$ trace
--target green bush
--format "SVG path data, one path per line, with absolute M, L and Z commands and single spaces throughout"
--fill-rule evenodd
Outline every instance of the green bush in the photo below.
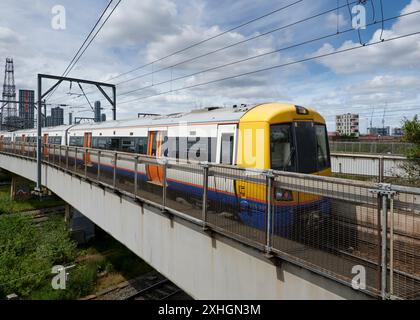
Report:
M 62 218 L 51 218 L 39 227 L 35 226 L 30 217 L 14 214 L 16 215 L 5 215 L 0 218 L 0 298 L 13 292 L 22 297 L 30 297 L 32 291 L 50 283 L 52 277 L 51 272 L 52 266 L 56 264 L 65 264 L 73 261 L 76 255 L 76 247 L 64 225 Z

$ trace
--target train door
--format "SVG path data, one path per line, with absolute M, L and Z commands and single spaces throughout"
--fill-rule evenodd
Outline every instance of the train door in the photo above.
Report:
M 92 133 L 90 132 L 85 132 L 84 134 L 83 147 L 86 148 L 92 148 Z M 84 156 L 84 161 L 87 165 L 91 165 L 91 158 L 89 153 L 84 153 L 83 158 Z
M 216 163 L 223 164 L 231 165 L 235 164 L 236 160 L 236 137 L 237 125 L 218 125 L 217 145 L 216 158 Z
M 161 157 L 164 155 L 163 152 L 164 151 L 162 146 L 165 141 L 167 135 L 167 131 L 149 131 L 148 140 L 148 144 L 147 155 L 155 157 Z M 147 174 L 149 182 L 161 185 L 163 182 L 163 167 L 160 165 L 147 165 Z
M 48 145 L 48 138 L 49 136 L 46 132 L 43 137 L 43 144 L 44 148 L 43 151 L 44 157 L 48 157 L 48 153 L 49 154 L 47 143 Z

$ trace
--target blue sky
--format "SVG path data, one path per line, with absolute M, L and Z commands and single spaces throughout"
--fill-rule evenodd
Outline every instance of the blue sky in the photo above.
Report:
M 188 76 L 202 70 L 289 46 L 337 32 L 337 23 L 341 32 L 352 27 L 348 7 L 335 11 L 214 54 L 160 72 L 117 85 L 120 118 L 136 117 L 137 112 L 171 113 L 207 106 L 270 101 L 282 101 L 311 106 L 317 109 L 326 117 L 330 131 L 335 130 L 334 117 L 336 113 L 351 112 L 360 113 L 362 133 L 372 117 L 374 125 L 381 126 L 385 108 L 385 125 L 398 126 L 403 116 L 411 117 L 420 110 L 419 97 L 420 78 L 418 71 L 420 60 L 420 35 L 331 56 L 325 59 L 310 61 L 195 88 L 154 96 L 159 93 L 298 60 L 359 45 L 359 37 L 356 30 L 305 45 L 209 72 Z M 122 0 L 121 4 L 69 76 L 106 81 L 114 76 L 155 60 L 182 48 L 276 9 L 295 2 L 296 0 L 269 1 L 261 0 L 222 1 L 188 0 Z M 104 0 L 77 1 L 24 0 L 20 1 L 2 0 L 0 4 L 2 15 L 0 22 L 0 60 L 10 55 L 15 61 L 17 88 L 35 88 L 37 73 L 61 74 L 108 2 Z M 115 83 L 148 73 L 268 31 L 335 8 L 338 0 L 303 0 L 282 11 L 216 38 L 192 49 L 111 81 Z M 384 24 L 383 38 L 387 39 L 409 33 L 420 31 L 420 13 L 389 21 Z M 70 88 L 66 84 L 56 91 L 50 102 L 70 104 L 76 116 L 92 116 L 83 97 L 76 98 L 67 94 Z M 382 0 L 385 19 L 420 9 L 420 0 Z M 55 30 L 51 27 L 52 9 L 58 3 L 66 8 L 66 30 Z M 369 0 L 365 5 L 368 23 L 381 18 L 380 0 Z M 378 40 L 381 33 L 381 24 L 377 23 L 360 32 L 363 43 L 367 43 Z M 88 96 L 93 101 L 102 97 L 93 91 Z M 346 0 L 339 0 L 339 6 L 346 5 Z M 110 107 L 104 104 L 105 109 L 110 117 Z M 130 93 L 126 93 L 144 87 L 148 88 Z M 74 86 L 71 92 L 80 93 Z M 169 81 L 178 77 L 184 77 L 176 81 Z M 166 81 L 165 85 L 154 85 Z M 91 92 L 87 86 L 84 91 Z

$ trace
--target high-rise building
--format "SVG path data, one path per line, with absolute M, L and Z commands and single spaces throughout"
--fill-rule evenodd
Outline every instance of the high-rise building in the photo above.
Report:
M 95 101 L 94 106 L 94 122 L 101 122 L 101 102 L 99 101 Z
M 64 112 L 63 108 L 57 107 L 51 109 L 52 126 L 56 126 L 63 125 L 64 123 Z M 48 124 L 48 121 L 47 122 Z
M 47 116 L 46 119 L 46 127 L 50 127 L 53 126 L 52 116 Z
M 34 98 L 35 94 L 33 90 L 19 90 L 19 116 L 23 123 L 23 126 L 25 129 L 34 128 L 35 124 L 34 111 Z
M 358 137 L 359 135 L 359 116 L 360 115 L 356 114 L 346 113 L 348 114 L 337 115 L 336 118 L 336 129 L 337 133 L 341 136 L 345 135 Z

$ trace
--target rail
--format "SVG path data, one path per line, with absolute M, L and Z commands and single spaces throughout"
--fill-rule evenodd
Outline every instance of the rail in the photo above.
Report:
M 48 144 L 42 146 L 43 164 L 71 174 L 160 209 L 163 213 L 185 219 L 203 228 L 233 239 L 262 252 L 269 258 L 285 260 L 376 297 L 403 299 L 420 299 L 420 258 L 418 254 L 420 247 L 420 188 L 296 173 L 267 170 L 254 170 L 232 166 L 193 162 L 167 158 L 157 158 L 139 154 Z M 36 145 L 11 143 L 0 145 L 0 153 L 35 161 Z

